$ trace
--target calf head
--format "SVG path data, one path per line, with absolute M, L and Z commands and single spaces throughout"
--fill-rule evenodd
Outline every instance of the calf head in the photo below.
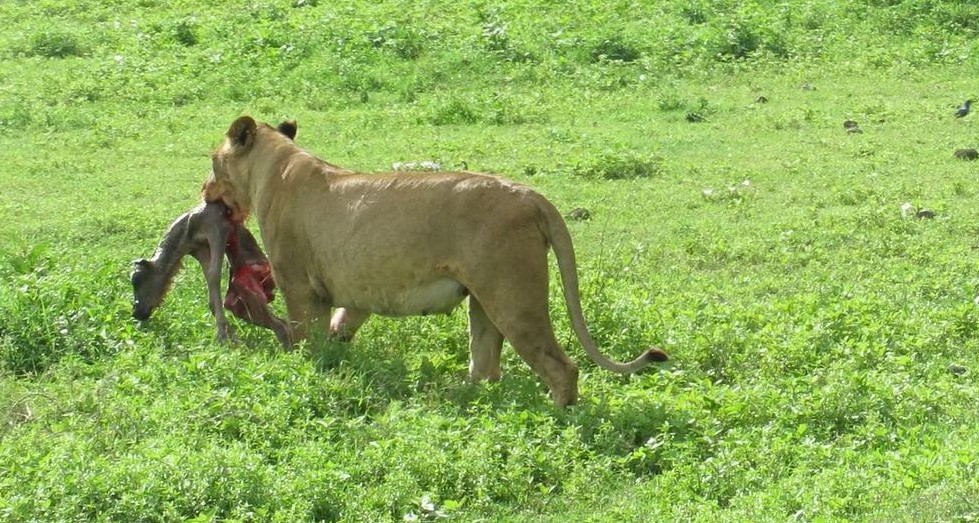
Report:
M 135 319 L 142 321 L 148 320 L 153 311 L 162 301 L 166 293 L 169 283 L 166 274 L 158 269 L 152 261 L 143 258 L 134 261 L 134 269 L 130 276 L 134 294 L 134 302 L 132 314 Z

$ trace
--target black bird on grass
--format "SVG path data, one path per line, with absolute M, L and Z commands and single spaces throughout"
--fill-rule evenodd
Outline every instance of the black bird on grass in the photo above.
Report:
M 961 118 L 969 114 L 972 101 L 971 99 L 967 100 L 959 107 L 955 113 L 955 118 Z

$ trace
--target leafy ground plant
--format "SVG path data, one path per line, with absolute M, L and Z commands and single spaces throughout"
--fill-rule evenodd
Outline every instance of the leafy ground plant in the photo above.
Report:
M 951 116 L 964 99 L 974 98 L 976 7 L 949 3 L 881 2 L 511 2 L 488 9 L 482 2 L 170 2 L 0 2 L 0 81 L 0 472 L 0 518 L 11 521 L 970 521 L 979 519 L 979 446 L 975 399 L 979 393 L 979 290 L 974 163 L 954 159 L 953 150 L 975 147 L 972 117 Z M 299 120 L 298 144 L 331 162 L 364 171 L 391 169 L 393 162 L 433 158 L 442 164 L 504 175 L 537 188 L 563 212 L 587 208 L 590 220 L 572 221 L 586 317 L 604 352 L 621 359 L 653 344 L 671 353 L 672 361 L 640 376 L 614 376 L 589 364 L 571 334 L 557 281 L 552 281 L 552 316 L 560 340 L 581 367 L 581 403 L 555 411 L 536 375 L 506 346 L 500 383 L 467 385 L 466 315 L 371 320 L 351 345 L 314 336 L 293 353 L 282 353 L 271 333 L 238 324 L 239 344 L 216 345 L 200 271 L 184 270 L 149 323 L 131 320 L 130 260 L 149 255 L 169 221 L 197 203 L 212 148 L 234 118 L 245 112 L 265 121 Z M 846 120 L 856 121 L 863 133 L 847 133 Z

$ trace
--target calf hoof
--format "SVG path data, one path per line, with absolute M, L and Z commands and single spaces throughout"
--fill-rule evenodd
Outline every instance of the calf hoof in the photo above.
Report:
M 225 328 L 218 328 L 217 334 L 216 338 L 219 343 L 225 345 L 237 342 L 237 337 L 233 329 L 229 325 Z

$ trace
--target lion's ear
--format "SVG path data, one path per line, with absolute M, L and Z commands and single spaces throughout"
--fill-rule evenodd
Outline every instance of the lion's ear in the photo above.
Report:
M 292 140 L 295 140 L 298 128 L 295 120 L 287 120 L 279 124 L 277 128 L 279 132 L 286 136 Z
M 235 120 L 231 125 L 226 135 L 230 140 L 232 145 L 236 147 L 245 147 L 251 144 L 257 132 L 257 124 L 255 120 L 248 116 L 242 116 Z

